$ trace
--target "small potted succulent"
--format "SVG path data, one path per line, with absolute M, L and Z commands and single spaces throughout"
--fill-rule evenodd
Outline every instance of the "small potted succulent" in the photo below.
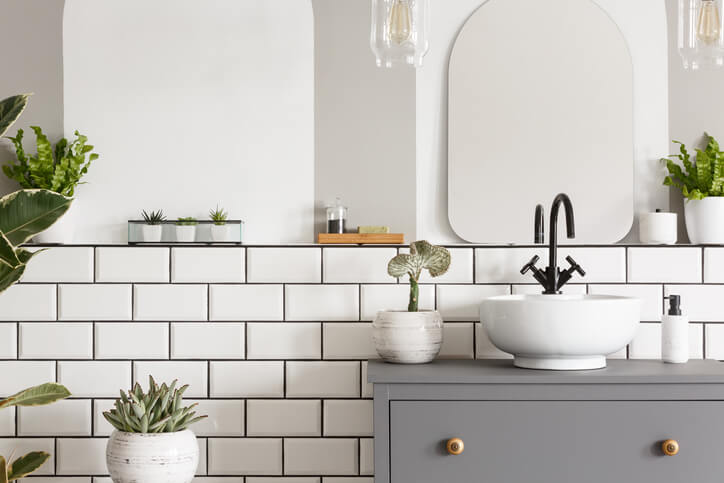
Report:
M 163 224 L 166 220 L 163 210 L 152 211 L 148 214 L 144 209 L 142 216 L 145 223 L 141 228 L 141 237 L 144 242 L 160 242 L 162 238 Z
M 189 385 L 176 389 L 176 380 L 169 386 L 165 383 L 160 386 L 154 381 L 153 377 L 149 377 L 149 389 L 146 394 L 138 383 L 128 393 L 120 392 L 120 399 L 115 400 L 115 407 L 103 413 L 106 420 L 115 428 L 107 444 L 106 457 L 108 471 L 114 483 L 190 483 L 194 478 L 198 466 L 199 450 L 195 435 L 188 427 L 207 416 L 196 416 L 193 410 L 198 403 L 183 408 L 182 396 Z
M 673 141 L 680 145 L 680 153 L 663 159 L 669 172 L 664 181 L 664 185 L 679 188 L 686 199 L 685 204 L 685 221 L 687 232 L 691 242 L 695 244 L 724 244 L 724 153 L 715 139 L 705 133 L 707 143 L 704 150 L 696 149 L 696 159 L 692 160 L 691 156 L 684 144 L 677 141 Z M 681 164 L 677 163 L 674 159 L 678 160 Z
M 451 258 L 449 251 L 442 247 L 434 246 L 426 241 L 416 241 L 410 245 L 410 254 L 399 254 L 388 263 L 388 275 L 398 278 L 408 275 L 410 284 L 410 293 L 407 311 L 386 310 L 378 312 L 373 324 L 373 337 L 376 349 L 381 358 L 387 362 L 408 364 L 427 363 L 435 359 L 440 350 L 443 337 L 442 333 L 443 323 L 441 316 L 438 311 L 419 311 L 419 281 L 423 271 L 427 269 L 433 278 L 445 274 L 450 266 Z
M 217 205 L 216 209 L 209 210 L 209 218 L 214 222 L 210 228 L 211 241 L 223 242 L 230 240 L 229 230 L 230 226 L 226 222 L 228 218 L 228 213 Z
M 176 222 L 176 241 L 181 242 L 195 242 L 196 227 L 198 224 L 197 220 L 193 217 L 180 217 Z

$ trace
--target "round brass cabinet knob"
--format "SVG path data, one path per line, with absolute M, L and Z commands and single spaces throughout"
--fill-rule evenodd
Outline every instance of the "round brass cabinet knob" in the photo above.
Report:
M 458 438 L 452 438 L 447 441 L 446 446 L 447 452 L 452 455 L 459 455 L 463 453 L 464 449 L 464 443 L 462 439 Z
M 663 453 L 668 456 L 674 456 L 678 454 L 680 448 L 679 444 L 676 440 L 670 439 L 663 442 L 661 446 Z

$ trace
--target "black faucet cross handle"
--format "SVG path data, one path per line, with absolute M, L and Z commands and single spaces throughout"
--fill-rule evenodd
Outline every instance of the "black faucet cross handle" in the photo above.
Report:
M 524 265 L 520 271 L 521 274 L 524 274 L 531 270 L 536 268 L 535 266 L 536 264 L 539 260 L 539 256 L 535 255 L 528 263 Z
M 587 274 L 586 273 L 578 263 L 577 263 L 570 255 L 566 257 L 566 261 L 571 265 L 569 272 L 572 273 L 573 271 L 577 272 L 580 276 L 584 276 Z

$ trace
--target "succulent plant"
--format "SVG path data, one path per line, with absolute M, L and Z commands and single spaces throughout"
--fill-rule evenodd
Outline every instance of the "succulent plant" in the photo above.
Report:
M 148 214 L 144 209 L 142 212 L 142 216 L 147 225 L 158 225 L 163 223 L 166 219 L 165 214 L 164 216 L 163 210 L 152 211 Z
M 228 217 L 228 213 L 222 208 L 217 205 L 216 209 L 209 210 L 209 218 L 213 221 L 215 225 L 224 225 Z
M 190 226 L 197 225 L 198 223 L 195 217 L 181 217 L 177 220 L 176 224 L 180 226 Z
M 410 254 L 399 254 L 390 261 L 388 265 L 388 274 L 393 277 L 399 278 L 405 275 L 409 275 L 410 287 L 410 297 L 408 307 L 408 312 L 418 312 L 418 304 L 419 290 L 418 283 L 423 269 L 427 269 L 432 277 L 436 277 L 445 274 L 450 266 L 451 256 L 448 250 L 442 247 L 432 245 L 428 242 L 423 240 L 414 242 L 410 244 Z
M 115 408 L 102 413 L 106 420 L 119 431 L 134 433 L 168 433 L 182 431 L 192 424 L 208 416 L 196 416 L 193 410 L 199 403 L 195 403 L 186 407 L 182 407 L 182 398 L 183 394 L 189 386 L 185 385 L 177 389 L 175 379 L 169 387 L 165 382 L 160 387 L 149 375 L 149 389 L 146 394 L 138 383 L 127 394 L 121 390 L 119 399 L 115 400 Z

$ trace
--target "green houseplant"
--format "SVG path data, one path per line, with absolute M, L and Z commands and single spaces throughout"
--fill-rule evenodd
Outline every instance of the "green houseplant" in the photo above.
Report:
M 664 180 L 664 185 L 673 187 L 680 190 L 685 199 L 685 220 L 688 234 L 692 243 L 699 244 L 719 244 L 724 243 L 724 154 L 715 138 L 705 133 L 706 144 L 703 149 L 695 149 L 696 155 L 694 159 L 684 143 L 674 141 L 679 147 L 679 153 L 662 159 L 666 166 L 668 173 Z
M 211 240 L 221 242 L 230 241 L 229 225 L 227 225 L 228 213 L 217 205 L 216 209 L 209 210 L 209 218 L 214 222 L 210 229 Z
M 187 243 L 195 241 L 196 227 L 198 224 L 197 220 L 193 217 L 180 217 L 176 223 L 176 241 L 181 242 Z
M 121 391 L 112 409 L 103 413 L 106 420 L 115 428 L 107 444 L 107 463 L 109 472 L 113 481 L 118 482 L 190 483 L 193 479 L 197 468 L 199 452 L 195 434 L 187 427 L 207 417 L 196 415 L 194 409 L 197 403 L 184 407 L 182 397 L 189 385 L 176 389 L 177 380 L 168 384 L 159 385 L 149 376 L 149 389 L 145 393 L 138 383 L 128 392 Z
M 424 270 L 428 271 L 432 277 L 440 276 L 447 272 L 451 262 L 450 252 L 442 247 L 435 246 L 426 241 L 416 241 L 410 245 L 409 253 L 398 254 L 388 263 L 388 274 L 394 278 L 408 277 L 410 285 L 407 311 L 385 310 L 378 312 L 373 324 L 373 337 L 378 354 L 386 361 L 396 363 L 426 363 L 432 361 L 438 355 L 442 342 L 442 333 L 443 321 L 438 311 L 419 311 L 419 282 Z
M 142 217 L 145 223 L 141 228 L 141 237 L 144 242 L 161 242 L 163 230 L 163 225 L 166 220 L 163 210 L 160 210 L 147 212 L 143 209 L 142 213 Z

